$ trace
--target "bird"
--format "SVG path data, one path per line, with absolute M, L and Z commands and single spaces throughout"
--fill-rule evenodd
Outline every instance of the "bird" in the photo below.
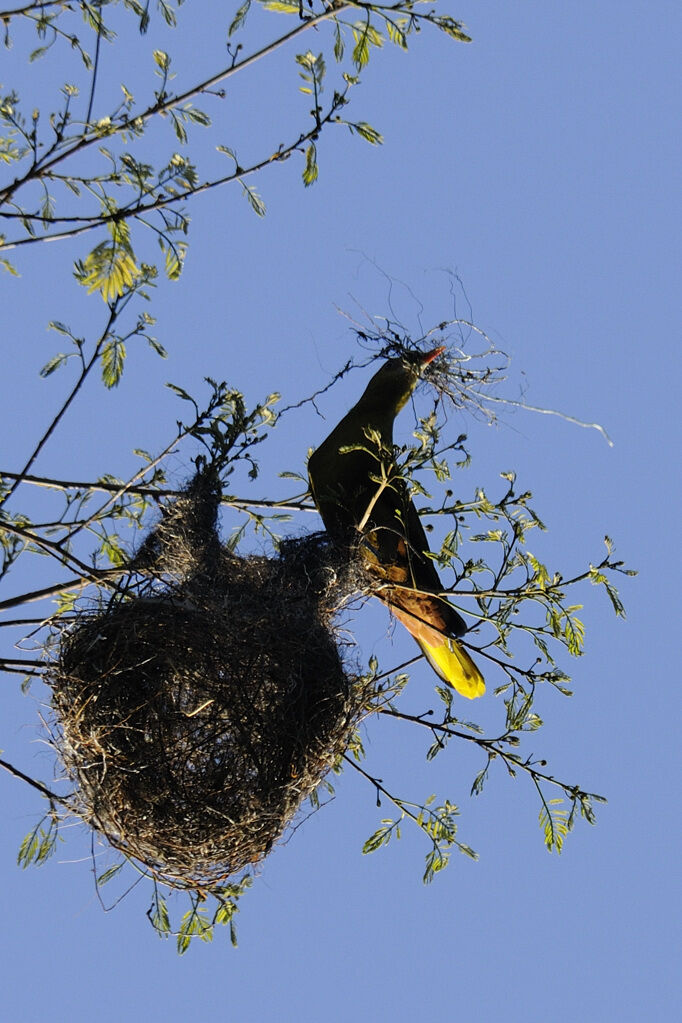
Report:
M 358 551 L 360 559 L 372 580 L 377 582 L 375 593 L 412 635 L 439 678 L 466 698 L 475 699 L 485 692 L 484 678 L 475 663 L 458 641 L 468 629 L 456 609 L 440 594 L 443 589 L 417 509 L 411 499 L 407 483 L 396 465 L 392 430 L 395 418 L 408 401 L 427 366 L 444 351 L 444 345 L 427 352 L 410 352 L 387 360 L 369 382 L 362 396 L 308 459 L 308 474 L 311 495 L 331 540 L 341 548 Z

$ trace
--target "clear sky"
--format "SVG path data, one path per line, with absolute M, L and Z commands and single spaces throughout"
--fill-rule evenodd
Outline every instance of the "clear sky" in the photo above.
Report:
M 366 725 L 367 766 L 407 795 L 446 794 L 461 807 L 460 837 L 480 853 L 478 864 L 459 856 L 429 888 L 421 885 L 424 846 L 416 835 L 366 858 L 359 851 L 380 817 L 371 788 L 353 773 L 338 779 L 336 798 L 273 852 L 241 906 L 237 951 L 222 933 L 178 959 L 172 942 L 161 943 L 145 920 L 146 898 L 138 888 L 111 913 L 103 913 L 94 892 L 88 840 L 74 828 L 49 864 L 21 873 L 14 864 L 18 845 L 42 809 L 38 795 L 8 776 L 0 777 L 4 823 L 0 837 L 3 1020 L 220 1019 L 236 1023 L 473 1018 L 517 1022 L 674 1020 L 679 1014 L 679 986 L 678 665 L 679 370 L 679 120 L 680 5 L 673 3 L 452 2 L 446 10 L 465 22 L 475 42 L 466 47 L 424 30 L 406 55 L 391 47 L 373 56 L 350 112 L 382 131 L 385 145 L 374 148 L 338 129 L 320 140 L 320 181 L 304 192 L 295 159 L 254 180 L 269 209 L 259 221 L 234 188 L 195 201 L 186 269 L 177 285 L 161 281 L 154 297 L 157 336 L 170 353 L 166 363 L 141 348 L 132 351 L 122 383 L 110 393 L 93 383 L 35 471 L 81 479 L 134 470 L 133 446 L 157 451 L 170 437 L 179 412 L 163 381 L 197 390 L 204 375 L 227 379 L 254 401 L 277 389 L 288 404 L 319 388 L 356 349 L 342 309 L 399 315 L 413 330 L 453 315 L 447 270 L 460 275 L 474 319 L 513 359 L 509 395 L 523 383 L 526 401 L 604 424 L 615 443 L 554 417 L 506 412 L 492 429 L 454 416 L 451 430 L 469 433 L 473 465 L 455 481 L 463 493 L 500 487 L 499 472 L 515 469 L 550 531 L 536 544 L 549 563 L 567 573 L 601 558 L 605 532 L 638 576 L 621 584 L 628 620 L 616 621 L 602 592 L 585 590 L 586 655 L 572 664 L 576 693 L 570 701 L 547 692 L 540 709 L 547 722 L 527 750 L 547 756 L 556 774 L 609 797 L 595 828 L 579 823 L 559 858 L 544 849 L 533 789 L 496 771 L 480 799 L 468 795 L 479 758 L 457 747 L 431 765 L 424 760 L 427 743 L 382 719 Z M 0 377 L 1 468 L 18 469 L 66 389 L 68 370 L 40 382 L 37 371 L 60 346 L 45 324 L 56 318 L 85 333 L 101 323 L 103 306 L 71 280 L 72 260 L 88 250 L 83 244 L 55 244 L 26 251 L 17 259 L 21 279 L 0 278 L 4 355 Z M 261 138 L 275 147 L 299 108 L 292 49 L 231 87 L 225 106 L 210 106 L 225 143 L 255 156 Z M 180 31 L 131 40 L 124 71 L 118 49 L 105 65 L 101 89 L 143 76 L 153 47 L 167 48 L 182 69 L 178 89 L 224 62 L 224 25 L 202 30 L 202 19 L 217 6 L 192 0 L 180 10 Z M 296 490 L 278 471 L 303 471 L 307 448 L 318 443 L 360 392 L 367 378 L 357 372 L 318 403 L 324 421 L 309 407 L 286 419 L 262 452 L 262 472 L 250 493 L 284 496 Z M 3 757 L 49 781 L 53 769 L 39 727 L 41 691 L 21 697 L 15 676 L 5 676 L 0 690 Z M 356 627 L 363 657 L 375 652 L 387 667 L 412 654 L 410 639 L 391 635 L 382 611 L 366 609 Z M 18 45 L 0 58 L 0 79 L 6 88 L 17 82 L 29 108 L 39 101 Z M 405 696 L 407 708 L 432 706 L 433 675 L 420 664 Z M 504 711 L 489 695 L 474 712 L 493 731 Z M 57 54 L 34 68 L 44 82 L 64 76 Z M 28 589 L 40 574 L 8 577 L 2 597 Z M 181 480 L 189 469 L 189 448 L 173 467 Z M 318 524 L 310 515 L 291 524 L 296 531 Z M 460 294 L 456 312 L 470 315 Z

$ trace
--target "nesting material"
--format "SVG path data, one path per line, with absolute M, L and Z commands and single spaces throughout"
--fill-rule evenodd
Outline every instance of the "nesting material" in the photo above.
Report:
M 342 602 L 360 585 L 320 533 L 283 545 L 279 558 L 238 557 L 220 545 L 216 530 L 218 481 L 206 472 L 199 473 L 142 546 L 135 565 L 148 573 L 138 592 L 113 599 L 102 611 L 88 615 L 64 637 L 50 677 L 58 750 L 67 774 L 76 783 L 75 810 L 116 847 L 141 861 L 158 877 L 180 886 L 211 885 L 261 860 L 294 819 L 301 804 L 344 751 L 360 718 L 368 712 L 372 692 L 345 665 L 332 619 Z

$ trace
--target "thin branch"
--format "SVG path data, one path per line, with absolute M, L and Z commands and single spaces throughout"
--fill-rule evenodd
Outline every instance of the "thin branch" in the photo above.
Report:
M 255 174 L 271 164 L 285 160 L 307 142 L 318 136 L 319 130 L 316 124 L 307 132 L 299 135 L 295 141 L 246 168 L 238 167 L 229 174 L 169 195 L 164 193 L 150 203 L 138 202 L 136 206 L 122 207 L 110 213 L 87 216 L 55 217 L 27 214 L 1 214 L 6 219 L 26 219 L 53 224 L 60 223 L 76 223 L 80 225 L 63 231 L 4 241 L 0 249 L 5 251 L 40 242 L 58 241 L 79 236 L 105 224 L 142 216 L 150 212 L 172 206 L 210 190 L 235 181 L 239 181 Z M 342 104 L 338 98 L 322 120 L 322 124 L 329 123 Z
M 0 622 L 0 627 L 13 627 L 17 628 L 32 625 L 43 626 L 49 623 L 50 617 L 40 616 L 42 617 L 28 618 L 20 618 L 7 620 Z M 60 616 L 60 620 L 69 620 L 64 616 Z
M 0 520 L 2 530 L 7 533 L 23 540 L 28 544 L 34 545 L 53 557 L 66 567 L 74 567 L 83 573 L 82 577 L 94 582 L 99 581 L 97 569 L 92 569 L 74 555 L 62 548 L 62 543 L 57 543 L 38 536 L 29 530 L 4 520 Z M 63 539 L 69 539 L 69 535 Z
M 23 478 L 35 461 L 43 448 L 52 435 L 75 398 L 100 355 L 102 348 L 119 313 L 119 300 L 117 299 L 110 307 L 106 325 L 97 342 L 90 360 L 84 364 L 78 379 L 59 410 L 35 447 L 16 480 L 5 495 L 0 501 L 0 509 L 7 501 L 15 492 Z
M 50 489 L 67 490 L 85 490 L 95 492 L 118 493 L 121 488 L 119 484 L 100 481 L 94 482 L 60 480 L 52 478 L 15 473 L 0 469 L 0 477 Z M 240 507 L 257 507 L 296 511 L 317 512 L 316 507 L 312 504 L 307 504 L 286 499 L 282 500 L 250 499 L 223 495 L 221 501 L 222 505 Z M 125 484 L 125 493 L 154 499 L 183 497 L 186 492 L 180 489 L 172 489 L 148 487 L 139 487 Z
M 24 667 L 44 669 L 46 664 L 42 661 L 27 659 L 8 657 L 0 657 L 0 666 L 11 665 L 16 665 L 20 667 Z
M 101 39 L 103 26 L 101 8 L 98 10 L 98 19 L 93 71 L 87 112 L 85 120 L 84 133 L 87 131 L 91 118 L 97 80 L 97 76 L 99 64 Z
M 381 780 L 374 777 L 367 772 L 354 760 L 344 753 L 341 757 L 374 786 L 378 794 L 380 792 L 388 799 L 404 814 L 409 817 L 421 828 L 422 826 L 419 821 L 417 815 L 411 812 L 398 797 L 393 796 L 384 786 Z
M 25 782 L 36 789 L 53 803 L 55 802 L 71 810 L 69 800 L 54 793 L 41 783 L 27 775 L 3 759 L 0 759 L 0 767 L 5 770 L 13 776 Z
M 0 658 L 0 670 L 8 674 L 17 674 L 25 677 L 28 675 L 39 677 L 43 674 L 45 665 L 40 669 L 19 666 L 9 663 L 4 663 Z
M 517 769 L 521 769 L 530 775 L 535 782 L 542 780 L 561 788 L 566 793 L 575 794 L 579 793 L 599 800 L 605 798 L 593 793 L 582 793 L 577 786 L 571 785 L 560 781 L 553 776 L 538 770 L 529 762 L 521 759 L 515 754 L 511 754 L 500 747 L 500 743 L 505 742 L 505 737 L 501 736 L 495 739 L 488 739 L 461 731 L 442 724 L 437 724 L 427 721 L 423 717 L 408 714 L 381 706 L 377 712 L 387 716 L 417 724 L 431 731 L 435 731 L 471 742 L 483 749 L 491 758 L 500 757 L 512 774 Z
M 76 528 L 71 529 L 63 539 L 62 543 L 70 539 L 77 533 L 86 528 L 103 515 L 105 511 L 128 492 L 128 483 L 119 486 L 102 506 L 87 519 L 79 523 Z M 160 462 L 171 454 L 176 445 L 191 433 L 197 424 L 192 427 L 179 430 L 177 437 L 152 461 L 145 465 L 130 479 L 133 484 L 140 479 L 149 471 L 155 468 Z
M 10 598 L 0 601 L 0 611 L 6 610 L 44 599 L 51 596 L 56 596 L 63 592 L 92 584 L 93 580 L 99 583 L 107 584 L 107 580 L 112 579 L 129 571 L 129 567 L 116 568 L 94 571 L 86 576 L 76 577 Z
M 337 6 L 333 6 L 322 13 L 304 21 L 287 33 L 241 60 L 233 63 L 216 74 L 175 96 L 156 102 L 141 113 L 129 117 L 117 125 L 112 125 L 108 136 L 139 130 L 139 125 L 155 116 L 166 112 L 201 93 L 209 90 L 221 82 L 265 57 L 303 33 L 329 19 L 334 18 L 344 10 L 357 5 L 344 3 Z M 52 159 L 32 169 L 23 179 L 18 179 L 10 185 L 0 197 L 0 202 L 6 201 L 22 185 L 33 178 L 42 175 L 56 165 L 91 146 L 102 142 L 103 136 L 102 132 L 93 132 L 89 135 L 80 136 L 77 142 L 61 151 Z M 12 248 L 28 240 L 24 239 L 13 243 L 4 243 L 3 248 Z M 57 239 L 57 234 L 45 238 L 44 240 Z
M 0 11 L 0 20 L 7 21 L 13 17 L 26 15 L 34 11 L 43 9 L 47 7 L 60 6 L 65 7 L 65 0 L 37 0 L 37 2 L 31 3 L 18 8 Z

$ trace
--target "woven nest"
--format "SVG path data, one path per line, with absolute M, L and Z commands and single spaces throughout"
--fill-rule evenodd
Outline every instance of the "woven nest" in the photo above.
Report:
M 179 885 L 209 885 L 261 860 L 295 817 L 300 806 L 346 749 L 351 733 L 368 708 L 372 692 L 345 668 L 331 618 L 358 582 L 320 533 L 283 545 L 279 558 L 238 557 L 219 545 L 216 529 L 217 482 L 207 473 L 199 474 L 143 545 L 134 567 L 154 566 L 158 576 L 133 597 L 115 598 L 103 611 L 85 616 L 63 639 L 49 676 L 56 719 L 55 740 L 65 770 L 76 786 L 74 809 L 119 849 L 143 862 L 155 875 Z

